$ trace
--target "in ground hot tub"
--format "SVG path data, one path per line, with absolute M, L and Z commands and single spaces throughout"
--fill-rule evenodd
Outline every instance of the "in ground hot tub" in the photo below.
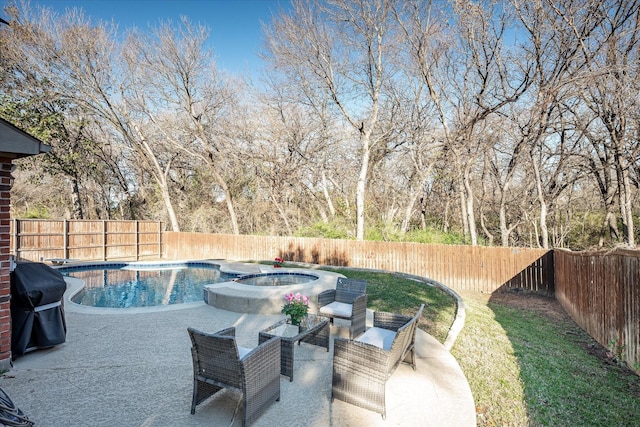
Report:
M 296 272 L 275 272 L 273 273 L 267 273 L 244 275 L 234 280 L 236 282 L 242 284 L 256 286 L 283 286 L 303 284 L 315 281 L 319 279 L 318 275 Z
M 214 307 L 230 311 L 245 313 L 280 314 L 285 301 L 285 295 L 289 293 L 300 293 L 309 297 L 310 301 L 310 313 L 317 313 L 317 295 L 321 292 L 328 289 L 335 289 L 337 278 L 343 276 L 336 273 L 317 270 L 293 269 L 275 269 L 270 267 L 259 273 L 255 272 L 256 265 L 247 264 L 247 274 L 242 274 L 242 265 L 234 263 L 232 268 L 226 268 L 222 262 L 220 266 L 220 271 L 241 275 L 232 281 L 211 284 L 205 286 L 205 302 Z

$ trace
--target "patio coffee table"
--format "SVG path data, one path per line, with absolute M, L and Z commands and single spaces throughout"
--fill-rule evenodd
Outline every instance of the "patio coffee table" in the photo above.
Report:
M 330 330 L 329 318 L 315 315 L 308 315 L 301 326 L 291 325 L 289 319 L 282 320 L 259 333 L 259 342 L 260 344 L 275 336 L 281 337 L 281 374 L 287 376 L 293 381 L 294 344 L 304 342 L 318 346 L 325 347 L 329 352 Z

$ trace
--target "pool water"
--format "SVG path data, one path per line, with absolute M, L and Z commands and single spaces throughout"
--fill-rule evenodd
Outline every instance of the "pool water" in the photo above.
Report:
M 62 274 L 83 280 L 85 284 L 84 288 L 71 298 L 72 302 L 88 306 L 110 308 L 148 307 L 203 301 L 203 287 L 207 284 L 222 282 L 234 279 L 237 275 L 221 273 L 218 267 L 213 265 L 207 266 L 174 265 L 142 268 L 129 266 L 89 267 L 77 267 L 66 269 L 58 269 Z
M 261 274 L 245 275 L 235 280 L 237 283 L 256 286 L 284 286 L 308 283 L 319 279 L 318 277 L 313 275 L 301 273 L 286 272 L 284 273 L 265 273 Z

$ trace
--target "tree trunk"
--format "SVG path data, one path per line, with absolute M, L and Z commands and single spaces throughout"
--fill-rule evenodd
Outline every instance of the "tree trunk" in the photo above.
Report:
M 411 191 L 410 194 L 410 198 L 405 209 L 405 214 L 401 226 L 401 234 L 406 234 L 409 228 L 410 222 L 411 222 L 411 218 L 414 208 L 419 196 L 419 191 Z
M 170 194 L 166 184 L 165 185 L 161 185 L 161 189 L 163 201 L 164 201 L 170 223 L 173 231 L 180 231 L 180 229 L 176 214 L 172 204 Z
M 539 244 L 543 249 L 549 249 L 549 240 L 547 222 L 547 204 L 545 199 L 539 167 L 536 162 L 532 161 L 536 183 L 537 194 L 540 205 L 539 222 L 540 229 Z
M 321 172 L 322 183 L 322 187 L 323 193 L 331 218 L 335 218 L 336 211 L 331 198 L 328 188 L 326 174 L 324 170 L 324 168 Z M 325 218 L 325 222 L 327 222 L 326 220 Z
M 510 231 L 507 225 L 506 214 L 506 210 L 503 199 L 501 201 L 499 211 L 499 222 L 501 237 L 501 246 L 505 247 L 509 246 L 509 241 Z
M 624 241 L 631 247 L 635 246 L 634 226 L 632 209 L 629 177 L 624 155 L 620 147 L 621 141 L 624 141 L 624 132 L 619 131 L 609 130 L 612 135 L 615 142 L 614 155 L 615 166 L 618 190 L 619 207 L 623 225 Z
M 599 248 L 604 246 L 604 241 L 607 231 L 609 232 L 612 237 L 615 241 L 619 241 L 620 236 L 617 224 L 617 218 L 615 213 L 608 209 L 603 223 L 598 244 Z
M 214 166 L 210 164 L 210 166 L 214 176 L 215 182 L 219 185 L 225 196 L 225 202 L 230 219 L 232 228 L 233 235 L 239 235 L 240 233 L 237 217 L 234 206 L 233 199 L 225 180 L 222 177 Z
M 73 215 L 74 219 L 84 219 L 84 215 L 81 198 L 80 193 L 79 182 L 78 178 L 74 176 L 72 179 L 72 191 L 73 211 Z
M 485 217 L 483 213 L 481 211 L 480 216 L 480 218 L 481 226 L 488 240 L 488 246 L 493 246 L 494 237 L 493 235 L 486 226 L 485 221 L 484 222 Z
M 170 170 L 171 160 L 169 160 L 163 170 L 154 151 L 148 142 L 137 123 L 136 123 L 128 116 L 128 112 L 124 111 L 130 125 L 140 140 L 137 143 L 138 149 L 143 151 L 142 156 L 146 157 L 151 166 L 150 169 L 151 174 L 160 188 L 162 197 L 172 229 L 172 231 L 178 232 L 180 229 L 176 214 L 171 199 L 171 195 L 169 191 L 167 178 Z
M 366 185 L 370 155 L 369 135 L 363 135 L 362 140 L 363 138 L 362 144 L 363 152 L 361 158 L 361 166 L 356 189 L 356 240 L 360 241 L 364 240 L 365 206 Z
M 292 229 L 288 220 L 287 216 L 281 206 L 279 202 L 273 193 L 272 192 L 271 197 L 272 201 L 278 211 L 279 215 L 284 223 L 287 231 L 288 235 L 292 236 Z
M 463 178 L 464 190 L 466 197 L 466 212 L 468 219 L 467 223 L 472 246 L 477 246 L 477 231 L 476 226 L 474 209 L 473 190 L 471 186 L 469 172 L 465 167 L 465 170 Z

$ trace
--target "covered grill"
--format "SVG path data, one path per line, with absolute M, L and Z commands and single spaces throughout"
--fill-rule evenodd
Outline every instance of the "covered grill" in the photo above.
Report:
M 59 272 L 44 264 L 31 262 L 19 262 L 11 275 L 11 304 L 12 338 L 11 343 L 13 359 L 32 350 L 49 347 L 65 342 L 66 336 L 66 324 L 63 307 L 63 296 L 66 289 L 66 283 L 63 277 Z

